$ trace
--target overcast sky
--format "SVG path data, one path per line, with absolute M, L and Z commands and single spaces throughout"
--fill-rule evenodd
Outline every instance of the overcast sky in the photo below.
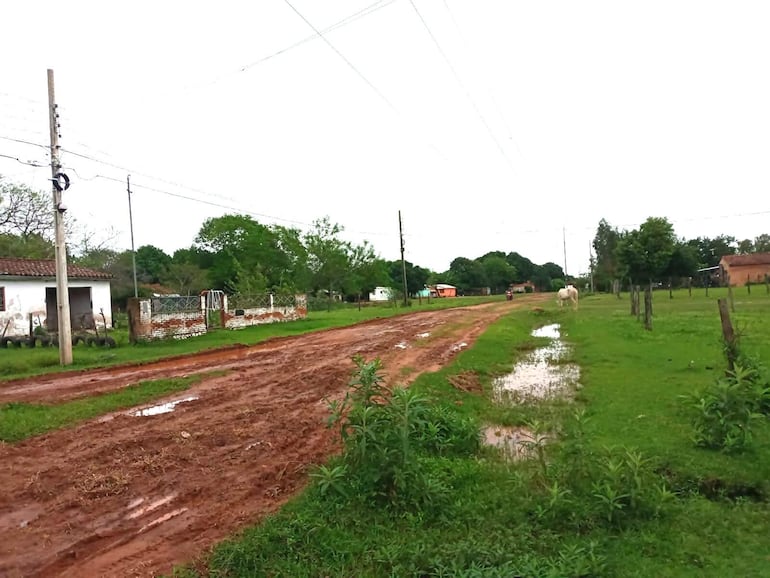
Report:
M 9 141 L 8 137 L 48 145 L 46 68 L 54 69 L 61 124 L 62 162 L 73 183 L 64 198 L 73 216 L 97 230 L 117 229 L 116 249 L 130 248 L 126 175 L 131 172 L 135 244 L 153 244 L 169 252 L 190 245 L 205 218 L 235 212 L 252 213 L 260 222 L 306 227 L 327 214 L 353 242 L 369 240 L 383 259 L 399 259 L 398 210 L 402 212 L 407 260 L 442 272 L 456 256 L 476 258 L 491 250 L 516 251 L 538 263 L 552 261 L 564 266 L 564 230 L 568 274 L 588 270 L 589 245 L 601 217 L 621 228 L 634 228 L 650 216 L 669 217 L 681 237 L 733 235 L 742 240 L 770 230 L 770 1 L 648 1 L 380 0 L 264 0 L 248 2 L 135 1 L 128 3 L 24 0 L 0 6 L 0 154 L 43 164 L 50 162 L 46 148 Z M 0 156 L 0 175 L 48 191 L 51 169 L 31 167 Z

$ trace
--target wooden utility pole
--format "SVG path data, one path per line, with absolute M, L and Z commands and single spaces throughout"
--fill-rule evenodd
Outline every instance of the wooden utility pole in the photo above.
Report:
M 723 297 L 718 300 L 718 307 L 720 315 L 723 337 L 728 364 L 728 370 L 733 372 L 738 356 L 738 351 L 737 338 L 733 328 L 728 309 L 728 304 Z
M 62 201 L 62 186 L 60 180 L 59 139 L 58 106 L 55 102 L 54 73 L 52 69 L 47 69 L 48 88 L 51 167 L 52 171 L 54 223 L 55 229 L 55 252 L 58 320 L 58 337 L 60 364 L 64 366 L 71 365 L 73 360 L 72 352 L 71 325 L 67 270 L 67 262 L 64 217 L 66 207 Z
M 132 214 L 131 194 L 130 183 L 130 175 L 127 175 L 127 181 L 128 203 L 129 210 L 130 230 L 131 243 L 132 261 L 134 292 L 134 297 L 138 299 L 138 291 L 136 267 L 136 255 L 134 245 L 133 223 Z
M 407 280 L 406 273 L 406 269 L 404 255 L 404 241 L 402 229 L 401 213 L 399 209 L 398 215 L 399 219 L 400 248 L 402 265 L 403 277 L 403 289 L 404 297 L 403 304 L 405 307 L 408 306 Z
M 591 293 L 595 293 L 594 282 L 594 263 L 593 259 L 591 242 L 589 240 L 589 254 L 590 276 L 590 287 Z

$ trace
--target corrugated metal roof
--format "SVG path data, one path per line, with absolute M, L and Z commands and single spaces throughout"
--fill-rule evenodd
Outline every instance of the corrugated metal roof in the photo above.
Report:
M 56 272 L 55 261 L 46 259 L 0 258 L 0 276 L 39 277 L 56 277 Z M 67 271 L 68 278 L 75 279 L 111 279 L 113 276 L 109 273 L 71 264 L 67 264 Z
M 754 254 L 736 255 L 724 255 L 721 260 L 725 262 L 729 266 L 741 266 L 764 265 L 770 265 L 770 253 L 752 253 Z

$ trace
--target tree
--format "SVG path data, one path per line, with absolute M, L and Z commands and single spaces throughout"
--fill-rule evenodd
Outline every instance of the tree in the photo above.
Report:
M 749 254 L 754 252 L 754 242 L 750 239 L 744 239 L 738 243 L 737 252 L 739 254 Z
M 753 247 L 754 252 L 761 253 L 770 252 L 770 234 L 761 234 L 755 238 L 754 242 Z
M 171 257 L 162 250 L 152 245 L 143 245 L 136 250 L 136 259 L 137 276 L 139 280 L 144 283 L 159 283 L 166 273 L 168 268 L 172 261 Z
M 388 275 L 388 283 L 394 289 L 403 287 L 403 276 L 404 268 L 406 271 L 407 291 L 411 296 L 424 289 L 431 275 L 430 271 L 405 260 L 402 265 L 402 260 L 395 260 L 385 262 Z
M 736 238 L 731 236 L 721 235 L 712 239 L 707 237 L 700 237 L 687 241 L 687 244 L 695 249 L 697 255 L 699 268 L 714 267 L 718 265 L 722 256 L 735 254 L 737 248 Z
M 634 281 L 645 281 L 650 282 L 654 279 L 662 277 L 667 272 L 677 241 L 671 224 L 664 218 L 650 217 L 636 230 L 626 233 L 619 239 L 616 251 L 619 264 L 624 268 L 626 274 Z
M 670 277 L 692 277 L 696 275 L 698 267 L 697 253 L 694 248 L 683 241 L 678 241 L 675 246 L 668 265 L 664 274 Z
M 22 185 L 5 182 L 0 176 L 0 233 L 16 235 L 24 239 L 35 236 L 50 241 L 54 239 L 54 216 L 51 196 Z
M 515 281 L 517 274 L 516 269 L 506 261 L 504 253 L 498 252 L 494 253 L 489 253 L 480 259 L 484 272 L 486 278 L 493 293 L 501 293 Z
M 470 289 L 479 288 L 488 286 L 488 282 L 483 264 L 478 261 L 462 257 L 457 257 L 450 263 L 449 276 L 453 284 L 462 291 L 466 291 Z
M 597 231 L 592 243 L 594 249 L 596 253 L 595 259 L 594 278 L 595 284 L 605 286 L 608 290 L 613 281 L 620 276 L 619 266 L 616 251 L 620 235 L 617 229 L 611 226 L 605 219 L 601 219 L 598 226 Z
M 206 272 L 195 264 L 180 262 L 173 262 L 168 265 L 159 282 L 182 295 L 188 295 L 199 294 L 207 285 Z
M 535 282 L 534 276 L 538 267 L 529 259 L 515 252 L 512 252 L 505 256 L 507 262 L 512 266 L 513 266 L 517 274 L 516 278 L 513 280 L 516 282 L 521 282 L 530 281 Z
M 349 254 L 349 273 L 346 283 L 346 293 L 355 295 L 358 300 L 362 294 L 367 294 L 373 291 L 376 286 L 386 284 L 389 278 L 387 263 L 377 257 L 373 247 L 365 240 L 362 245 L 351 246 Z
M 308 264 L 311 280 L 311 285 L 314 291 L 322 290 L 326 291 L 330 302 L 335 291 L 340 291 L 344 289 L 349 268 L 349 261 L 348 256 L 351 249 L 349 244 L 340 238 L 343 227 L 330 221 L 329 216 L 313 221 L 311 230 L 305 234 L 304 239 L 308 254 Z

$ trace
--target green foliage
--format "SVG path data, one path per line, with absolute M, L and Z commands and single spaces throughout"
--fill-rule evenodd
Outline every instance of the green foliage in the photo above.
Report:
M 752 367 L 744 367 L 737 364 L 734 369 L 711 384 L 685 398 L 690 406 L 695 412 L 692 422 L 694 430 L 694 440 L 697 446 L 719 449 L 726 452 L 736 452 L 745 450 L 752 443 L 752 428 L 756 421 L 764 419 L 770 408 L 770 387 L 766 381 L 760 380 L 760 372 Z
M 332 471 L 336 473 L 334 484 L 330 481 L 323 486 L 325 492 L 332 488 L 344 495 L 354 494 L 359 499 L 381 504 L 403 511 L 437 512 L 440 506 L 445 505 L 449 489 L 446 477 L 440 468 L 431 467 L 430 455 L 462 455 L 475 451 L 479 444 L 479 427 L 446 407 L 432 405 L 427 398 L 412 390 L 398 387 L 392 390 L 383 385 L 382 367 L 379 359 L 367 362 L 360 355 L 353 358 L 356 368 L 344 399 L 329 402 L 330 415 L 328 426 L 338 428 L 344 445 L 343 464 L 331 470 L 318 470 L 315 477 L 327 479 Z M 347 485 L 342 485 L 340 472 L 348 472 Z
M 627 276 L 637 281 L 648 281 L 659 278 L 665 274 L 669 266 L 677 242 L 674 234 L 673 227 L 666 218 L 649 217 L 638 229 L 623 234 L 619 239 L 616 250 L 616 255 L 619 263 Z

